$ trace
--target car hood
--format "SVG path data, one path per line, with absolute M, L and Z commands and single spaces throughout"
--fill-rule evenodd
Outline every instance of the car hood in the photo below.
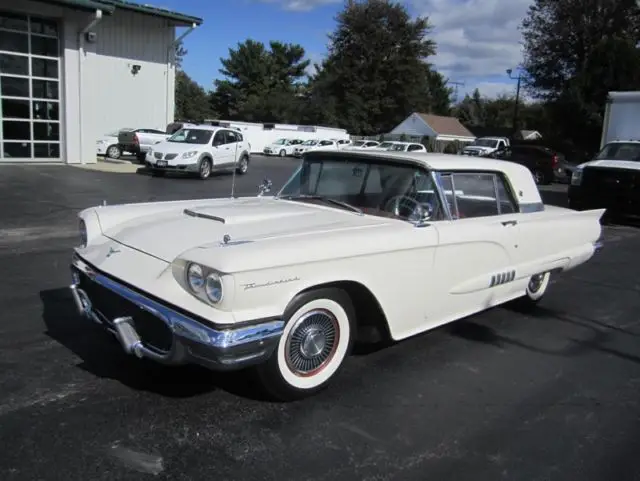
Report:
M 492 148 L 480 146 L 469 146 L 462 149 L 465 151 L 475 151 L 484 152 L 488 151 L 493 150 Z
M 170 153 L 181 154 L 190 151 L 200 150 L 206 145 L 200 144 L 191 144 L 175 142 L 168 142 L 164 141 L 153 145 L 151 149 L 155 152 L 160 152 L 164 154 Z
M 106 135 L 108 136 L 101 136 L 98 140 L 99 142 L 108 143 L 118 143 L 118 138 L 114 136 L 110 136 Z
M 340 248 L 352 248 L 351 241 L 370 238 L 378 228 L 402 226 L 411 224 L 381 217 L 365 216 L 349 211 L 315 204 L 281 200 L 270 197 L 250 197 L 234 199 L 217 199 L 202 201 L 165 202 L 124 206 L 101 207 L 95 209 L 104 235 L 122 244 L 170 263 L 177 257 L 192 254 L 199 258 L 206 251 L 212 252 L 222 250 L 222 254 L 213 255 L 217 258 L 216 268 L 239 270 L 238 261 L 245 261 L 243 265 L 250 266 L 271 261 L 266 249 L 282 252 L 280 259 L 286 259 L 293 249 L 303 249 L 307 255 L 313 251 L 316 243 L 318 249 L 338 256 Z M 239 255 L 234 259 L 229 256 L 230 251 Z M 337 245 L 333 248 L 329 247 L 333 243 Z
M 594 160 L 583 163 L 577 166 L 578 170 L 587 167 L 610 168 L 622 169 L 627 170 L 640 170 L 640 161 L 608 160 L 605 159 L 601 160 Z

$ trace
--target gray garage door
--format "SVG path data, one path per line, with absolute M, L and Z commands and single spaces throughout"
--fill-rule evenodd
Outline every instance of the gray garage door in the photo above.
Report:
M 0 11 L 0 161 L 34 160 L 60 160 L 60 52 L 58 24 L 52 20 Z

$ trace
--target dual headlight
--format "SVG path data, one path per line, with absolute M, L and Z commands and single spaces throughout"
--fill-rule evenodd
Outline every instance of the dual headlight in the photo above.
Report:
M 218 273 L 196 263 L 188 263 L 185 270 L 186 276 L 186 282 L 189 288 L 196 296 L 201 297 L 205 296 L 208 301 L 214 304 L 221 302 L 223 295 L 223 285 L 221 277 Z

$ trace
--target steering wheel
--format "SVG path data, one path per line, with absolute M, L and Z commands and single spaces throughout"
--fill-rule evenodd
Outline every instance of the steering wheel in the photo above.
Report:
M 411 220 L 419 220 L 426 212 L 431 216 L 434 208 L 429 204 L 423 204 L 411 197 L 404 195 L 397 195 L 392 197 L 385 203 L 384 210 L 390 212 L 399 217 L 405 217 Z M 405 209 L 410 209 L 411 213 L 407 216 L 403 216 L 401 212 Z

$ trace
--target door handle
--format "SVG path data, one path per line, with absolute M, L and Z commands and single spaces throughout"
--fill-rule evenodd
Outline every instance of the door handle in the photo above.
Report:
M 501 222 L 503 226 L 513 226 L 517 225 L 518 222 L 515 220 L 510 220 L 506 221 L 503 221 Z

